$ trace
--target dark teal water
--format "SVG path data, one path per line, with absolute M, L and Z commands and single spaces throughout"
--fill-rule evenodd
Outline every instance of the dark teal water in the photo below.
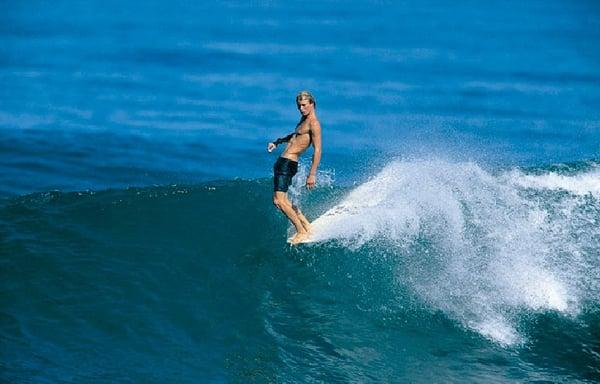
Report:
M 0 383 L 76 383 L 240 383 L 519 382 L 588 383 L 600 381 L 600 45 L 600 10 L 594 2 L 541 1 L 519 2 L 288 2 L 61 2 L 30 1 L 4 4 L 0 23 Z M 271 205 L 271 167 L 277 154 L 267 154 L 265 143 L 290 131 L 298 119 L 293 96 L 303 88 L 316 94 L 325 143 L 316 191 L 301 189 L 310 156 L 305 156 L 291 193 L 311 220 L 323 217 L 320 243 L 294 248 L 287 247 L 288 223 Z
M 336 223 L 350 231 L 329 230 L 330 240 L 293 249 L 286 245 L 286 222 L 269 203 L 271 180 L 213 182 L 194 186 L 170 186 L 78 193 L 52 192 L 33 194 L 5 201 L 0 211 L 2 303 L 2 376 L 6 382 L 336 382 L 592 382 L 600 378 L 599 259 L 600 188 L 589 189 L 588 181 L 598 181 L 598 163 L 564 166 L 562 171 L 543 169 L 489 174 L 473 164 L 394 162 L 385 170 L 409 167 L 417 171 L 391 186 L 384 171 L 369 182 L 385 182 L 384 193 L 399 194 L 393 201 L 368 198 L 359 214 Z M 350 205 L 361 188 L 322 187 L 309 195 L 297 195 L 311 219 L 335 205 Z

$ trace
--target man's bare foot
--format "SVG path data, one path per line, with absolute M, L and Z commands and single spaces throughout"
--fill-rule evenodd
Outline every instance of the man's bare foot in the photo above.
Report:
M 307 232 L 300 232 L 302 233 L 298 233 L 289 240 L 289 242 L 291 245 L 295 245 L 300 243 L 308 238 L 310 234 Z

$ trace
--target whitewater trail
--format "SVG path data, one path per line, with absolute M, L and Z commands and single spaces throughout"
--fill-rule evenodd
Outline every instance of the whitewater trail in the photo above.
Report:
M 518 329 L 519 315 L 533 311 L 554 311 L 573 317 L 580 311 L 582 301 L 593 299 L 598 291 L 597 276 L 599 263 L 594 260 L 600 248 L 598 241 L 600 233 L 597 214 L 600 210 L 600 167 L 568 175 L 553 172 L 531 175 L 515 170 L 495 175 L 472 163 L 450 163 L 442 161 L 393 161 L 371 179 L 353 190 L 340 202 L 313 222 L 313 242 L 331 241 L 354 250 L 373 240 L 386 244 L 385 248 L 403 259 L 402 269 L 398 271 L 399 283 L 406 284 L 423 301 L 436 310 L 441 310 L 467 328 L 504 345 L 518 344 L 526 339 Z M 417 245 L 428 244 L 425 252 Z M 552 193 L 550 200 L 544 193 Z

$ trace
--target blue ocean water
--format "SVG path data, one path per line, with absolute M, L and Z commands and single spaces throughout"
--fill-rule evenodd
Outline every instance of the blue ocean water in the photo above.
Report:
M 0 382 L 423 382 L 596 382 L 600 377 L 600 9 L 596 2 L 551 1 L 468 2 L 432 1 L 211 2 L 165 1 L 14 2 L 3 5 L 0 21 Z M 303 191 L 301 178 L 310 162 L 310 153 L 305 154 L 291 194 L 311 219 L 322 219 L 322 241 L 311 246 L 287 247 L 288 223 L 271 205 L 271 167 L 277 155 L 266 153 L 266 143 L 291 131 L 298 119 L 294 95 L 304 88 L 316 95 L 325 148 L 315 191 Z

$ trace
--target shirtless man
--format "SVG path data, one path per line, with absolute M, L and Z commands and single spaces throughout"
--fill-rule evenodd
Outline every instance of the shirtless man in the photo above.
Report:
M 287 142 L 286 148 L 274 165 L 274 187 L 273 204 L 285 214 L 296 228 L 296 235 L 291 239 L 290 244 L 297 244 L 308 238 L 310 231 L 310 224 L 299 208 L 291 203 L 286 196 L 293 177 L 297 172 L 299 156 L 312 144 L 314 148 L 312 163 L 306 182 L 307 189 L 315 188 L 316 180 L 316 171 L 321 158 L 321 128 L 315 112 L 316 102 L 313 96 L 308 91 L 301 91 L 296 98 L 297 107 L 301 114 L 300 120 L 296 127 L 294 132 L 273 142 L 268 143 L 268 151 L 272 152 L 279 144 Z

